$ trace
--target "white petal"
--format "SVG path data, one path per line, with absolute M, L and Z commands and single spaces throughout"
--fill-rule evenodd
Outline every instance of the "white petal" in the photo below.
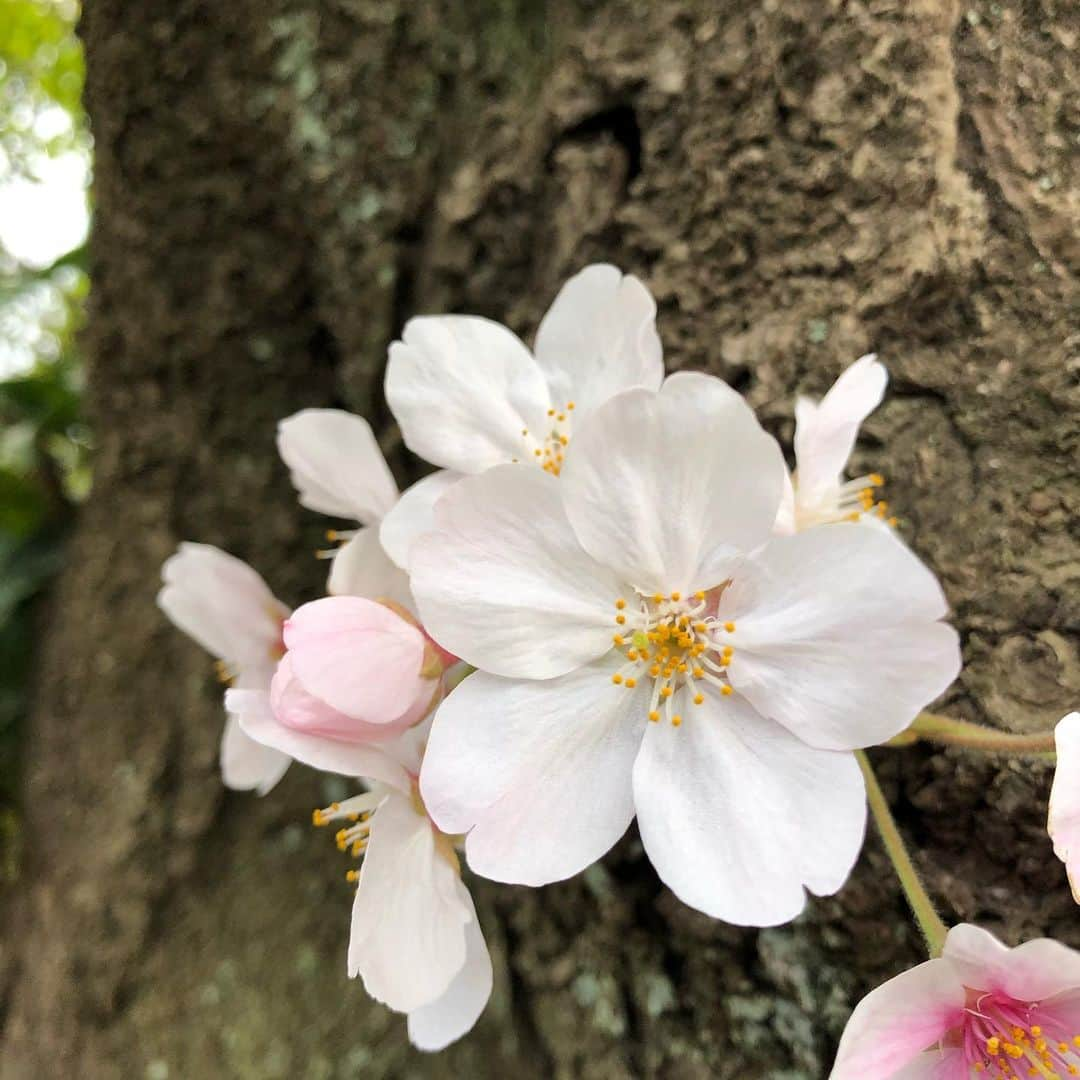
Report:
M 611 648 L 616 602 L 623 590 L 617 578 L 582 551 L 566 519 L 560 496 L 560 481 L 538 469 L 522 465 L 496 468 L 481 476 L 465 478 L 448 491 L 437 504 L 436 529 L 414 542 L 411 558 L 412 585 L 424 626 L 440 645 L 482 670 L 511 677 L 544 678 L 560 675 L 607 652 Z
M 636 278 L 604 263 L 587 267 L 566 282 L 539 326 L 535 341 L 535 358 L 547 377 L 553 404 L 561 409 L 573 401 L 576 422 L 618 392 L 635 387 L 658 390 L 663 378 L 662 346 L 655 326 L 656 304 L 645 286 Z
M 461 478 L 461 474 L 448 470 L 440 470 L 414 483 L 401 496 L 394 508 L 384 517 L 379 530 L 379 536 L 386 553 L 394 563 L 404 571 L 408 570 L 411 546 L 415 539 L 434 528 L 435 522 L 434 507 L 443 494 Z
M 229 713 L 226 718 L 220 749 L 220 765 L 225 786 L 234 790 L 256 790 L 259 795 L 266 795 L 286 773 L 292 758 L 278 750 L 261 744 L 244 733 L 235 714 Z
M 834 485 L 843 471 L 854 446 L 860 425 L 881 402 L 887 382 L 887 373 L 874 354 L 867 354 L 848 367 L 821 401 L 816 404 L 804 398 L 796 402 L 796 427 L 794 441 L 799 495 L 813 501 L 823 489 Z
M 776 519 L 772 530 L 779 535 L 790 535 L 796 531 L 796 520 L 795 493 L 791 477 L 785 468 L 784 482 L 781 500 Z
M 281 625 L 289 610 L 275 598 L 259 574 L 245 563 L 213 546 L 186 542 L 162 566 L 163 585 L 156 602 L 172 622 L 217 658 L 240 667 L 260 667 L 280 653 Z
M 394 601 L 410 611 L 415 611 L 415 601 L 409 587 L 408 576 L 390 560 L 380 541 L 378 526 L 372 526 L 361 529 L 339 548 L 333 559 L 326 590 L 332 595 L 356 596 L 373 599 Z
M 393 505 L 397 497 L 396 484 L 370 427 L 363 418 L 340 410 L 326 409 L 305 409 L 281 421 L 278 426 L 277 442 L 279 453 L 288 468 L 302 505 L 314 511 L 367 524 L 377 520 Z
M 461 880 L 457 866 L 445 854 L 445 839 L 438 844 L 429 819 L 414 808 L 409 798 L 390 794 L 374 813 L 353 909 L 347 971 L 353 977 L 359 974 L 369 995 L 398 1011 L 409 1012 L 438 1000 L 462 969 L 466 958 L 466 925 L 476 917 L 470 897 Z
M 643 688 L 633 692 L 610 681 L 617 664 L 610 657 L 560 678 L 541 682 L 507 680 L 477 672 L 464 680 L 448 697 L 436 714 L 421 774 L 421 791 L 429 813 L 445 832 L 468 832 L 465 851 L 473 871 L 495 880 L 536 886 L 572 876 L 600 857 L 622 836 L 633 816 L 630 774 L 646 720 L 648 698 Z
M 1052 840 L 1055 854 L 1065 865 L 1074 898 L 1080 904 L 1080 712 L 1071 712 L 1056 725 L 1055 738 L 1057 761 L 1049 800 L 1048 832 Z
M 679 728 L 665 722 L 650 723 L 633 771 L 634 797 L 642 842 L 659 875 L 682 901 L 709 915 L 738 925 L 771 926 L 790 921 L 804 908 L 804 886 L 817 895 L 831 895 L 843 885 L 862 847 L 866 808 L 862 776 L 852 754 L 810 749 L 779 725 L 763 718 L 737 696 L 722 698 L 709 687 L 703 706 L 686 705 Z
M 931 1077 L 941 1058 L 940 1052 L 923 1056 L 923 1052 L 938 1043 L 962 1018 L 966 991 L 950 962 L 939 958 L 927 961 L 891 979 L 871 992 L 857 1005 L 843 1033 L 830 1080 L 867 1080 L 878 1077 L 889 1080 L 904 1066 L 923 1066 L 929 1071 L 920 1072 L 918 1068 L 905 1074 L 913 1080 L 921 1076 Z
M 414 317 L 405 327 L 402 341 L 391 344 L 385 383 L 386 398 L 400 426 L 405 443 L 414 452 L 434 464 L 470 475 L 517 458 L 524 460 L 528 451 L 521 431 L 541 432 L 549 404 L 545 377 L 526 347 L 510 330 L 490 320 L 469 316 Z
M 1080 989 L 1080 953 L 1050 939 L 1035 939 L 1010 949 L 987 931 L 971 924 L 962 924 L 950 928 L 942 955 L 952 964 L 963 982 L 974 989 L 988 991 L 999 990 L 1020 1001 L 1039 1001 L 1070 990 Z
M 474 908 L 471 921 L 465 927 L 466 949 L 465 964 L 440 998 L 409 1013 L 407 1020 L 408 1035 L 412 1044 L 422 1051 L 435 1052 L 442 1050 L 471 1030 L 483 1011 L 490 997 L 493 983 L 492 963 Z
M 741 397 L 717 378 L 689 373 L 671 376 L 658 394 L 642 390 L 627 390 L 596 411 L 572 440 L 561 479 L 567 514 L 583 546 L 597 560 L 616 569 L 627 581 L 647 592 L 689 591 L 719 583 L 696 580 L 714 548 L 752 549 L 768 537 L 778 510 L 785 466 L 778 445 L 761 427 Z
M 411 779 L 398 758 L 394 741 L 376 746 L 343 742 L 320 736 L 299 732 L 286 727 L 277 721 L 270 707 L 268 694 L 260 691 L 231 689 L 225 695 L 226 710 L 237 717 L 244 733 L 259 744 L 276 749 L 295 760 L 319 769 L 353 777 L 361 777 L 380 781 L 406 792 L 411 791 Z M 408 732 L 399 738 L 408 739 Z
M 836 524 L 775 538 L 748 559 L 735 586 L 721 601 L 720 617 L 735 621 L 736 631 L 727 637 L 734 652 L 728 671 L 733 686 L 763 714 L 783 724 L 809 744 L 826 749 L 849 749 L 878 744 L 904 729 L 923 707 L 945 690 L 959 672 L 960 654 L 956 631 L 937 620 L 945 613 L 946 603 L 938 582 L 918 557 L 890 533 L 853 524 Z

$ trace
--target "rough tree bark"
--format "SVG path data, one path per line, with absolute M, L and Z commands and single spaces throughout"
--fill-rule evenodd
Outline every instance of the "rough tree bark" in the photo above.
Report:
M 302 406 L 338 404 L 366 413 L 380 429 L 402 480 L 416 474 L 388 420 L 379 385 L 386 348 L 410 313 L 464 310 L 501 318 L 528 335 L 562 278 L 587 261 L 606 258 L 642 275 L 657 296 L 668 365 L 709 369 L 746 391 L 770 428 L 789 441 L 793 391 L 821 392 L 848 361 L 876 347 L 894 377 L 888 401 L 868 425 L 857 463 L 885 471 L 905 536 L 942 576 L 965 642 L 966 669 L 942 707 L 1019 732 L 1047 725 L 1080 700 L 1075 383 L 1078 359 L 1077 7 L 1057 0 L 843 0 L 365 2 L 361 0 L 88 0 L 84 26 L 97 150 L 89 412 L 98 445 L 94 493 L 82 515 L 46 635 L 27 761 L 24 876 L 8 900 L 2 956 L 3 1078 L 473 1076 L 823 1077 L 850 1005 L 869 987 L 919 957 L 919 946 L 875 836 L 848 887 L 785 928 L 745 933 L 689 912 L 657 883 L 632 833 L 605 862 L 574 881 L 536 891 L 475 886 L 496 964 L 496 996 L 474 1035 L 436 1059 L 408 1050 L 401 1021 L 371 1003 L 343 971 L 349 896 L 333 846 L 306 824 L 332 784 L 298 767 L 268 800 L 223 794 L 215 766 L 221 699 L 205 655 L 165 624 L 153 605 L 160 563 L 183 537 L 217 543 L 251 560 L 290 602 L 316 595 L 324 568 L 309 558 L 320 524 L 300 514 L 272 446 L 275 419 Z M 919 749 L 878 752 L 885 783 L 937 894 L 957 918 L 978 919 L 1011 940 L 1047 932 L 1080 946 L 1080 922 L 1043 831 L 1049 769 Z

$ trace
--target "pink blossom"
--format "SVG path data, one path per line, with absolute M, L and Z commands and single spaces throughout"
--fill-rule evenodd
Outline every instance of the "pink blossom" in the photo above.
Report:
M 1033 940 L 1011 950 L 983 929 L 965 923 L 950 930 L 942 955 L 901 974 L 873 991 L 857 1006 L 843 1034 L 830 1080 L 967 1080 L 978 1077 L 1000 1080 L 1030 1076 L 1054 1080 L 1080 1075 L 1080 954 L 1050 939 Z

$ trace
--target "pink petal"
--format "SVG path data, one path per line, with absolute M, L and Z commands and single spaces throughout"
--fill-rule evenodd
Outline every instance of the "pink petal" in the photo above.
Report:
M 333 740 L 354 743 L 375 743 L 391 738 L 420 719 L 424 708 L 413 707 L 392 723 L 370 723 L 339 711 L 308 692 L 295 675 L 293 664 L 293 654 L 289 651 L 280 663 L 270 685 L 270 701 L 272 712 L 279 723 L 294 731 Z M 428 701 L 432 695 L 429 688 Z
M 418 705 L 430 701 L 434 687 L 431 680 L 420 675 L 426 653 L 423 632 L 388 607 L 361 597 L 333 596 L 301 606 L 285 624 L 284 639 L 290 655 L 292 671 L 308 693 L 320 699 L 333 710 L 371 724 L 392 724 Z
M 965 999 L 965 988 L 947 961 L 935 958 L 895 977 L 873 991 L 857 1005 L 843 1033 L 830 1080 L 885 1080 L 918 1059 L 922 1052 L 934 1046 L 951 1029 L 960 1023 Z M 926 1077 L 936 1075 L 927 1070 Z M 917 1071 L 906 1075 L 922 1075 Z

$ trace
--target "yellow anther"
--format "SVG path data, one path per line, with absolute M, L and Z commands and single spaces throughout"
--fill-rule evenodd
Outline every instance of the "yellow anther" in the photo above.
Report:
M 722 656 L 726 658 L 730 658 L 733 654 L 734 650 L 732 646 L 725 646 L 722 651 Z
M 625 681 L 625 686 L 630 689 L 633 689 L 636 685 L 636 679 L 632 677 L 628 677 Z
M 859 512 L 855 511 L 847 515 L 845 520 L 852 522 L 858 522 L 861 516 Z
M 671 697 L 673 693 L 673 689 L 669 686 L 664 686 L 659 693 L 661 697 L 666 699 Z
M 704 701 L 704 695 L 698 692 L 693 698 L 693 703 L 696 705 L 701 705 Z
M 621 614 L 615 617 L 615 622 L 620 625 L 625 625 L 626 621 L 626 617 Z
M 700 591 L 695 592 L 694 597 L 698 602 L 705 600 L 706 595 L 704 591 L 698 590 Z
M 1080 1035 L 1078 1035 L 1073 1037 L 1073 1043 L 1076 1047 L 1080 1048 Z
M 347 882 L 354 883 L 358 881 L 359 877 L 359 871 L 352 869 L 346 872 L 345 878 Z
M 731 658 L 729 655 L 722 655 L 719 659 L 719 666 L 725 667 L 730 664 Z
M 726 621 L 724 624 L 724 630 L 730 633 L 735 631 L 736 627 L 734 621 Z
M 654 603 L 658 604 L 663 602 L 665 598 L 664 598 L 663 594 L 657 593 L 653 595 L 652 599 Z
M 363 851 L 364 847 L 364 843 L 362 840 L 358 840 L 353 843 L 351 850 L 351 853 L 353 857 L 359 856 Z
M 340 809 L 340 802 L 332 802 L 330 806 L 331 811 L 336 812 Z
M 616 609 L 621 610 L 625 609 L 626 605 L 626 600 L 620 598 L 615 601 L 615 605 Z
M 1069 1052 L 1069 1044 L 1066 1042 L 1058 1042 L 1058 1048 L 1059 1052 L 1064 1053 Z
M 328 821 L 321 809 L 314 809 L 312 813 L 312 824 L 316 827 L 322 827 L 327 825 Z
M 681 715 L 675 714 L 672 718 L 671 722 L 673 726 L 680 726 L 682 722 Z
M 564 413 L 560 413 L 556 416 L 557 421 L 561 422 L 565 421 L 566 417 Z
M 542 451 L 539 449 L 535 449 L 534 452 L 534 456 L 539 457 L 543 456 L 542 455 Z
M 613 642 L 615 646 L 622 647 L 625 643 L 625 638 L 620 634 L 616 633 L 613 637 Z
M 334 542 L 338 539 L 339 535 L 338 531 L 333 529 L 327 529 L 325 533 L 326 539 L 331 542 Z
M 688 665 L 684 662 L 677 665 L 677 671 L 684 674 L 688 671 Z
M 707 624 L 699 621 L 694 624 L 694 630 L 698 633 L 702 633 L 706 632 L 707 628 Z
M 523 436 L 527 436 L 528 434 L 528 429 L 526 429 L 528 428 L 522 429 L 521 434 Z
M 993 1036 L 987 1039 L 986 1048 L 987 1052 L 992 1056 L 997 1056 L 1001 1045 L 1001 1041 L 997 1036 Z
M 660 675 L 661 669 L 659 664 L 653 664 L 649 669 L 649 673 L 654 679 Z
M 611 682 L 617 685 L 623 683 L 623 678 L 621 674 L 617 673 L 611 676 Z
M 873 486 L 882 486 L 885 482 L 884 477 L 878 473 L 873 473 L 868 478 L 869 483 Z
M 547 415 L 550 417 L 555 415 L 556 410 L 552 408 L 551 408 L 547 410 Z
M 348 820 L 352 822 L 356 822 L 360 820 L 361 815 L 357 813 L 350 813 L 348 816 Z
M 703 667 L 697 666 L 693 669 L 692 674 L 695 679 L 699 679 L 703 678 L 705 673 Z
M 733 689 L 730 685 L 726 685 L 726 684 L 722 687 L 721 692 L 723 696 L 731 696 L 733 693 Z
M 893 527 L 896 527 L 898 523 L 898 519 L 894 516 L 887 518 L 887 524 Z
M 639 657 L 637 650 L 631 648 L 631 649 L 627 651 L 627 659 L 631 661 L 637 661 Z
M 676 591 L 671 594 L 671 601 L 679 601 L 681 598 L 681 592 Z
M 648 717 L 651 722 L 658 722 L 660 718 L 660 714 L 657 710 L 653 710 L 649 712 Z

